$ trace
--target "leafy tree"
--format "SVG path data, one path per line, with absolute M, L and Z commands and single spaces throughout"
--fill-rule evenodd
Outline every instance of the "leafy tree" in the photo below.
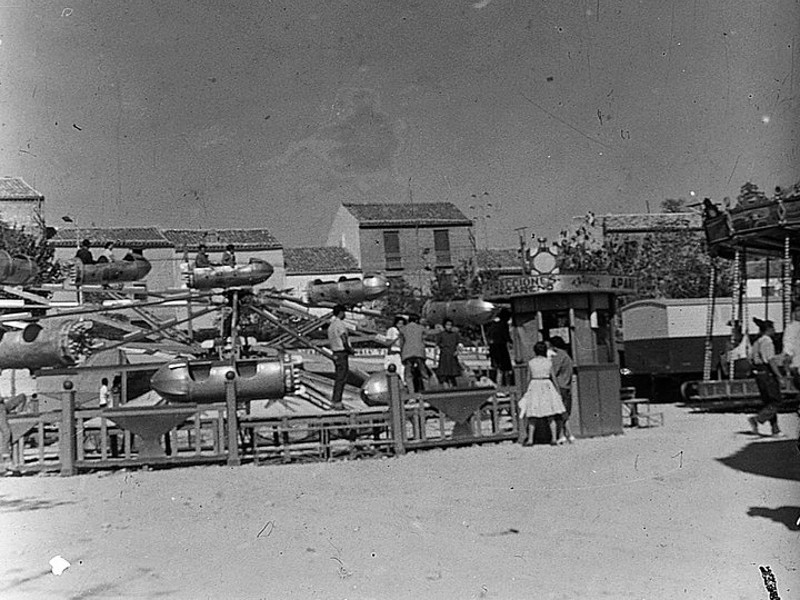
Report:
M 463 261 L 450 272 L 446 272 L 441 270 L 436 272 L 431 283 L 431 299 L 442 301 L 468 299 L 482 296 L 484 288 L 491 282 L 497 279 L 496 273 L 488 270 L 478 270 L 474 257 Z
M 396 314 L 405 314 L 414 313 L 419 314 L 425 302 L 428 298 L 417 288 L 413 286 L 403 277 L 391 277 L 389 289 L 384 297 L 377 301 L 379 305 L 379 309 L 387 322 L 391 324 Z
M 637 278 L 637 292 L 623 300 L 628 301 L 649 298 L 679 298 L 702 297 L 707 295 L 712 263 L 717 267 L 717 296 L 730 295 L 731 286 L 729 262 L 722 259 L 710 257 L 702 234 L 688 229 L 684 230 L 663 229 L 644 234 L 617 234 L 603 235 L 596 224 L 594 216 L 590 214 L 574 232 L 562 232 L 558 243 L 559 253 L 557 263 L 561 272 L 597 272 L 632 275 Z M 663 207 L 666 212 L 680 213 L 687 212 L 683 200 L 665 200 Z
M 55 281 L 60 277 L 60 267 L 54 260 L 54 247 L 50 244 L 48 234 L 51 229 L 45 227 L 40 215 L 36 215 L 38 227 L 34 231 L 30 232 L 23 226 L 0 221 L 0 249 L 6 250 L 11 256 L 22 255 L 33 259 L 37 266 L 38 272 L 35 284 L 48 283 Z

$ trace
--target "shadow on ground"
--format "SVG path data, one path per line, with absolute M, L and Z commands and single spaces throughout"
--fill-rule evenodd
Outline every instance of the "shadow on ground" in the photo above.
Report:
M 800 481 L 800 456 L 795 439 L 775 439 L 767 438 L 754 440 L 731 456 L 715 459 L 725 465 L 737 470 L 762 476 L 796 481 Z
M 769 519 L 777 523 L 781 523 L 787 527 L 790 531 L 800 531 L 800 525 L 797 524 L 800 519 L 800 507 L 796 506 L 782 506 L 777 508 L 757 507 L 750 507 L 747 512 L 748 516 L 755 517 L 761 517 Z
M 52 508 L 65 505 L 74 504 L 74 501 L 54 501 L 45 499 L 33 498 L 11 498 L 4 495 L 0 495 L 0 512 L 40 510 Z

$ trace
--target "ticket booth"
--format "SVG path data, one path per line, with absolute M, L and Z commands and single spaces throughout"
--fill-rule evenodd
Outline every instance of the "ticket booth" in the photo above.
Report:
M 487 300 L 511 305 L 516 383 L 520 394 L 524 393 L 528 383 L 528 362 L 533 356 L 533 345 L 554 336 L 561 336 L 568 343 L 575 365 L 572 387 L 573 407 L 570 422 L 573 433 L 578 436 L 587 437 L 622 433 L 622 413 L 620 401 L 620 377 L 615 335 L 615 298 L 617 294 L 633 291 L 632 278 L 589 274 L 549 274 L 508 278 L 494 282 L 485 295 Z

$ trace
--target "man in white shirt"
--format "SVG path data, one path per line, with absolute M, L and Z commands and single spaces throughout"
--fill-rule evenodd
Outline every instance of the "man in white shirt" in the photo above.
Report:
M 333 358 L 335 370 L 332 404 L 334 410 L 345 410 L 342 400 L 344 388 L 349 370 L 349 355 L 353 353 L 349 343 L 348 331 L 344 321 L 346 310 L 343 305 L 336 305 L 333 309 L 333 317 L 327 331 L 329 348 L 333 353 Z

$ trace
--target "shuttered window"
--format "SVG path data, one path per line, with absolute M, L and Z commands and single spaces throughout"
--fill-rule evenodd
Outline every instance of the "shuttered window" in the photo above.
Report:
M 385 264 L 387 270 L 393 270 L 402 269 L 402 259 L 400 249 L 399 231 L 384 231 L 383 234 L 384 242 Z
M 434 230 L 434 248 L 437 267 L 452 266 L 452 261 L 450 249 L 449 230 L 445 229 L 441 229 L 439 230 Z

